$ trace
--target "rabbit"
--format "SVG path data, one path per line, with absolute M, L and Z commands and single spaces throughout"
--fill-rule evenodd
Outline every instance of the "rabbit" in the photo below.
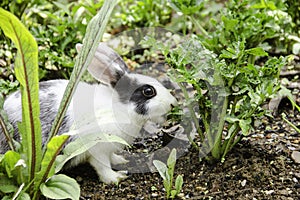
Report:
M 79 134 L 71 136 L 68 142 L 72 141 L 88 132 L 97 132 L 115 135 L 120 137 L 130 144 L 132 144 L 135 138 L 139 136 L 140 131 L 145 123 L 149 120 L 154 122 L 161 123 L 164 121 L 164 117 L 173 107 L 177 105 L 177 100 L 166 88 L 155 79 L 148 76 L 128 72 L 128 67 L 118 54 L 104 43 L 100 43 L 88 68 L 89 73 L 101 83 L 91 84 L 83 82 L 79 82 L 60 128 L 57 134 L 62 134 L 71 130 L 77 130 Z M 94 168 L 98 175 L 100 180 L 105 183 L 117 183 L 126 178 L 126 171 L 114 171 L 111 167 L 112 164 L 123 164 L 129 162 L 122 156 L 115 153 L 125 147 L 120 143 L 101 143 L 101 141 L 84 153 L 77 156 L 70 161 L 68 167 L 73 167 L 81 163 L 87 162 Z M 45 143 L 59 107 L 60 103 L 69 80 L 50 80 L 39 83 L 40 116 L 42 131 L 42 142 L 45 146 Z M 21 140 L 18 134 L 17 123 L 22 120 L 21 107 L 21 99 L 20 90 L 8 96 L 4 103 L 4 109 L 15 130 L 15 140 Z M 4 153 L 9 149 L 4 134 L 0 131 L 0 153 Z M 76 48 L 79 53 L 83 45 L 77 43 Z

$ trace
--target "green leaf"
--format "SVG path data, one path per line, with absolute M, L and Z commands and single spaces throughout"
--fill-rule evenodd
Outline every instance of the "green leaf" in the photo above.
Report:
M 230 139 L 231 135 L 235 132 L 233 131 L 236 131 L 237 125 L 238 127 L 237 123 L 234 123 L 229 129 L 227 132 L 226 137 L 223 139 L 227 140 Z
M 167 166 L 168 168 L 167 173 L 167 177 L 169 181 L 170 179 L 170 183 L 172 186 L 174 172 L 176 161 L 176 149 L 174 148 L 173 147 L 172 151 L 171 151 L 167 161 Z
M 168 168 L 167 168 L 166 164 L 158 160 L 153 160 L 153 163 L 156 168 L 158 171 L 161 177 L 168 182 L 166 175 L 167 173 Z
M 226 32 L 227 31 L 233 31 L 235 30 L 237 25 L 239 21 L 236 19 L 229 19 L 224 16 L 221 17 L 221 18 L 224 24 Z
M 168 168 L 173 168 L 174 169 L 176 162 L 176 150 L 177 149 L 173 148 L 168 158 L 167 163 Z
M 101 133 L 95 132 L 97 133 L 92 133 L 86 134 L 69 143 L 64 149 L 63 151 L 63 155 L 59 155 L 56 160 L 57 164 L 55 169 L 55 173 L 56 173 L 61 170 L 64 164 L 68 161 L 76 156 L 85 152 L 92 147 L 99 143 L 103 142 L 107 143 L 107 142 L 111 143 L 115 142 L 116 143 L 120 143 L 129 146 L 129 145 L 126 141 L 119 137 L 114 135 Z M 75 131 L 71 131 L 66 134 L 75 135 L 73 134 L 77 134 L 80 132 Z
M 182 175 L 178 175 L 175 181 L 175 188 L 177 192 L 177 194 L 180 193 L 180 192 L 182 188 L 183 183 L 183 179 Z
M 34 38 L 19 20 L 12 14 L 0 7 L 0 26 L 6 36 L 10 38 L 15 44 L 18 50 L 15 62 L 15 73 L 18 81 L 20 82 L 22 98 L 22 122 L 19 127 L 20 134 L 21 132 L 23 149 L 26 155 L 25 159 L 28 164 L 30 176 L 29 179 L 33 178 L 35 172 L 39 171 L 39 166 L 42 154 L 41 149 L 42 146 L 40 121 L 39 117 L 40 112 L 39 108 L 38 85 L 39 80 L 38 77 L 38 50 L 36 42 Z
M 175 198 L 177 194 L 178 194 L 176 190 L 171 190 L 171 192 L 170 196 L 173 200 Z
M 248 92 L 248 96 L 250 97 L 250 101 L 251 105 L 255 107 L 256 106 L 260 105 L 261 104 L 261 100 L 262 100 L 260 95 L 255 92 L 251 90 L 251 91 Z
M 261 47 L 255 47 L 257 48 L 252 48 L 245 51 L 246 53 L 257 56 L 268 56 L 268 53 L 264 51 Z
M 42 161 L 41 165 L 41 169 L 38 173 L 36 177 L 35 183 L 36 190 L 42 182 L 43 182 L 49 177 L 54 175 L 54 165 L 56 157 L 60 152 L 63 147 L 63 146 L 69 137 L 68 135 L 60 135 L 58 136 L 54 136 L 47 145 L 47 149 Z
M 17 191 L 18 189 L 18 187 L 14 184 L 13 180 L 10 179 L 4 175 L 0 175 L 0 191 L 4 193 L 12 193 Z
M 4 157 L 2 161 L 2 164 L 4 167 L 7 175 L 10 179 L 13 175 L 12 174 L 12 172 L 15 168 L 16 163 L 20 160 L 20 154 L 16 152 L 12 151 L 7 151 L 4 155 Z
M 238 56 L 234 50 L 235 49 L 233 49 L 229 47 L 229 49 L 228 47 L 225 51 L 224 48 L 221 52 L 223 53 L 219 56 L 222 58 L 226 58 L 237 59 L 237 55 Z
M 240 128 L 241 126 L 242 133 L 245 137 L 246 136 L 248 135 L 251 128 L 251 122 L 252 122 L 251 118 L 249 118 L 245 120 L 240 120 L 239 123 Z
M 22 192 L 17 198 L 17 200 L 31 200 L 31 199 L 28 193 L 26 193 Z
M 6 196 L 2 197 L 2 199 L 0 200 L 11 200 L 11 196 Z
M 230 123 L 234 123 L 239 121 L 239 118 L 235 117 L 236 116 L 231 116 L 227 115 L 225 119 L 226 121 Z
M 52 199 L 69 199 L 78 200 L 80 196 L 80 187 L 76 181 L 74 179 L 62 174 L 58 174 L 60 175 L 55 175 L 50 178 L 46 183 L 41 184 L 40 190 L 45 197 Z

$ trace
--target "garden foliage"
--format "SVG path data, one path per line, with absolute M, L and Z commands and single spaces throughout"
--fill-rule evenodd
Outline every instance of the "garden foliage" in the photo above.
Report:
M 170 76 L 178 83 L 184 94 L 187 101 L 182 104 L 190 110 L 188 116 L 193 122 L 201 142 L 200 147 L 191 139 L 192 145 L 199 150 L 201 157 L 211 158 L 224 161 L 227 154 L 242 138 L 250 134 L 256 120 L 268 113 L 263 106 L 280 91 L 279 75 L 281 68 L 286 64 L 286 58 L 269 56 L 273 42 L 280 42 L 282 38 L 286 38 L 291 29 L 291 18 L 288 13 L 282 11 L 272 2 L 263 1 L 254 4 L 249 1 L 233 1 L 228 2 L 218 18 L 211 18 L 212 27 L 213 31 L 200 35 L 190 34 L 175 48 L 157 41 L 152 38 L 147 38 L 145 43 L 161 51 L 164 55 L 167 62 L 171 67 Z M 188 93 L 186 84 L 191 85 L 195 92 L 192 96 Z M 186 119 L 188 113 L 184 113 L 181 118 Z

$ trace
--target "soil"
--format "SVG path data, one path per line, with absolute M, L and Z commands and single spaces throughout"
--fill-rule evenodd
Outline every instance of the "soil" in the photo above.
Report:
M 122 181 L 118 185 L 112 184 L 105 184 L 100 181 L 95 171 L 87 164 L 79 166 L 66 173 L 77 180 L 81 187 L 81 200 L 94 199 L 165 199 L 165 192 L 161 178 L 158 172 L 155 171 L 151 161 L 158 159 L 165 163 L 171 148 L 175 147 L 179 154 L 175 169 L 175 177 L 179 174 L 183 175 L 184 183 L 181 192 L 176 199 L 271 199 L 297 200 L 300 199 L 300 152 L 300 134 L 290 127 L 281 117 L 281 113 L 286 113 L 288 119 L 300 129 L 300 113 L 292 107 L 288 100 L 284 99 L 276 106 L 280 109 L 275 110 L 277 114 L 273 117 L 264 118 L 260 124 L 250 136 L 245 138 L 229 153 L 224 162 L 210 163 L 204 160 L 199 160 L 199 155 L 197 151 L 191 147 L 184 141 L 178 141 L 174 144 L 166 142 L 165 135 L 169 130 L 156 129 L 154 126 L 149 125 L 142 135 L 142 138 L 138 138 L 130 149 L 126 149 L 122 153 L 130 162 L 124 165 L 114 166 L 115 169 L 122 170 L 129 170 L 128 178 Z M 294 86 L 293 91 L 296 97 L 298 105 L 300 102 L 298 73 L 290 75 L 291 74 L 284 75 L 293 81 Z

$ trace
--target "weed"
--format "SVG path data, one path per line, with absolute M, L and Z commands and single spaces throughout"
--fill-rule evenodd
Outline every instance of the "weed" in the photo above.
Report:
M 166 196 L 168 199 L 170 198 L 174 199 L 180 192 L 182 187 L 183 182 L 183 178 L 181 174 L 176 177 L 175 184 L 173 187 L 173 182 L 175 166 L 176 162 L 176 149 L 172 149 L 167 161 L 167 165 L 164 163 L 158 160 L 154 160 L 153 163 L 160 175 L 163 179 L 163 184 L 166 191 Z
M 284 14 L 281 18 L 275 18 L 269 12 L 276 13 L 276 7 L 272 2 L 249 5 L 247 1 L 230 1 L 227 7 L 221 11 L 220 22 L 215 19 L 210 20 L 215 24 L 215 30 L 207 35 L 203 36 L 191 35 L 175 48 L 170 46 L 167 42 L 162 43 L 148 37 L 144 43 L 162 52 L 171 68 L 169 73 L 172 79 L 178 83 L 186 100 L 183 104 L 190 112 L 183 115 L 182 119 L 191 119 L 198 133 L 201 143 L 199 147 L 190 137 L 192 145 L 199 150 L 201 157 L 206 156 L 207 159 L 211 159 L 224 161 L 227 154 L 243 137 L 248 136 L 253 128 L 254 121 L 268 113 L 262 106 L 280 90 L 279 73 L 286 60 L 282 57 L 268 57 L 267 48 L 270 39 L 276 39 L 282 35 L 288 30 L 289 16 Z M 186 88 L 186 84 L 191 85 L 196 93 L 191 96 Z M 258 64 L 257 59 L 264 59 L 263 63 Z M 203 123 L 203 130 L 199 123 Z

